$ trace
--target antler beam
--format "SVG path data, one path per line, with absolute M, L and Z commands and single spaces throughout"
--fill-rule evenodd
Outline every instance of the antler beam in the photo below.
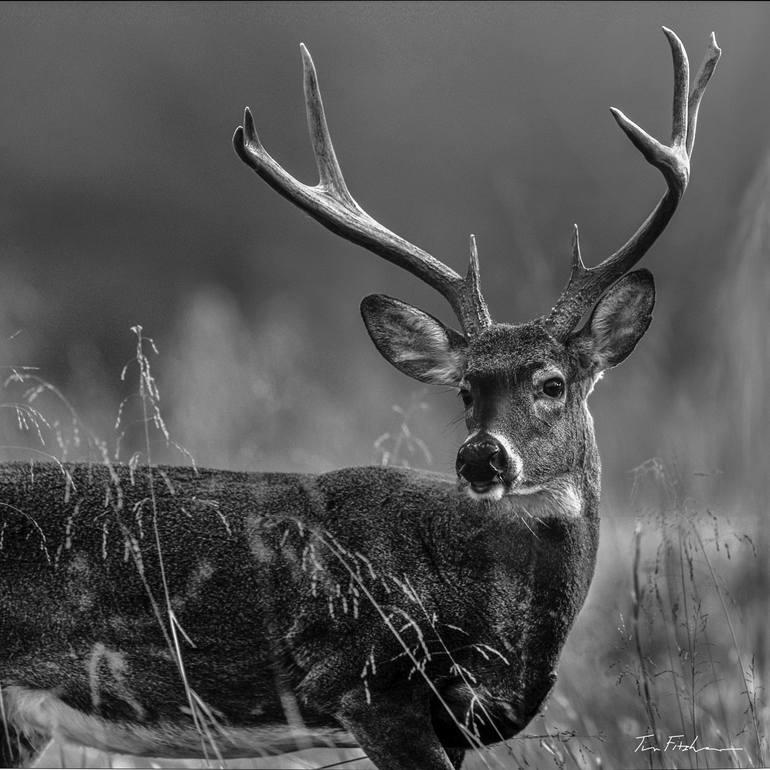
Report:
M 278 192 L 330 230 L 407 270 L 438 291 L 447 299 L 467 335 L 474 335 L 491 324 L 491 319 L 479 287 L 478 259 L 473 238 L 470 264 L 465 278 L 426 252 L 384 227 L 363 210 L 349 192 L 335 153 L 326 120 L 315 68 L 308 49 L 302 44 L 305 101 L 310 136 L 319 173 L 319 182 L 314 186 L 305 185 L 292 176 L 271 157 L 260 142 L 250 110 L 246 107 L 243 124 L 236 129 L 233 139 L 235 149 L 240 158 Z
M 634 145 L 649 163 L 658 169 L 664 176 L 668 189 L 651 213 L 628 241 L 613 254 L 594 268 L 586 268 L 580 254 L 577 225 L 573 235 L 571 275 L 565 288 L 546 319 L 546 325 L 555 338 L 563 340 L 570 334 L 582 317 L 596 302 L 607 288 L 629 271 L 642 257 L 663 231 L 673 215 L 687 187 L 690 171 L 690 159 L 694 143 L 698 111 L 701 99 L 722 53 L 712 32 L 707 52 L 688 98 L 689 80 L 689 64 L 685 49 L 680 39 L 671 30 L 663 27 L 672 51 L 674 71 L 674 93 L 671 146 L 663 145 L 630 120 L 619 110 L 611 108 L 612 115 Z

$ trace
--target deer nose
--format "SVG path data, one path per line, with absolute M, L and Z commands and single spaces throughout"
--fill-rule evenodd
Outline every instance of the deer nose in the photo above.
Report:
M 508 470 L 510 461 L 507 453 L 500 441 L 488 434 L 481 434 L 472 437 L 463 444 L 458 452 L 456 463 L 456 473 L 467 481 L 473 483 L 487 483 L 494 480 Z

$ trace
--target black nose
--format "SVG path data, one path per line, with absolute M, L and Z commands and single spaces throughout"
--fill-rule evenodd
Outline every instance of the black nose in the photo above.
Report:
M 456 473 L 470 483 L 487 483 L 494 480 L 509 468 L 509 457 L 504 447 L 499 441 L 489 434 L 479 434 L 472 437 L 463 444 L 458 452 L 456 463 Z

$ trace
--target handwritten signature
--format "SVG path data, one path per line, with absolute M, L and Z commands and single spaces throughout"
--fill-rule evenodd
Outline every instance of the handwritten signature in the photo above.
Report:
M 673 735 L 669 735 L 666 744 L 663 746 L 648 742 L 648 739 L 655 739 L 655 734 L 646 734 L 648 735 L 634 737 L 639 742 L 634 751 L 639 752 L 651 751 L 656 752 L 676 751 L 683 752 L 691 751 L 695 753 L 706 751 L 720 752 L 729 751 L 733 752 L 745 750 L 741 747 L 736 747 L 732 746 L 719 748 L 707 746 L 695 746 L 700 736 L 696 736 L 690 743 L 685 743 L 685 736 L 681 734 Z

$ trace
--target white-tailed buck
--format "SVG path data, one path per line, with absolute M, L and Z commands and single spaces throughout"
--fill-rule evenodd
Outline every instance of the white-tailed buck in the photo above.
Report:
M 550 313 L 517 325 L 493 322 L 481 293 L 475 244 L 465 278 L 376 222 L 351 197 L 334 154 L 311 57 L 302 47 L 307 115 L 321 181 L 308 187 L 290 176 L 261 146 L 248 109 L 234 137 L 235 150 L 270 186 L 328 228 L 416 275 L 446 297 L 462 328 L 458 333 L 415 307 L 382 295 L 367 296 L 360 310 L 377 349 L 398 369 L 417 380 L 456 388 L 464 403 L 468 436 L 457 451 L 456 476 L 387 467 L 358 467 L 317 475 L 76 464 L 65 466 L 25 463 L 0 465 L 0 764 L 20 763 L 51 736 L 115 752 L 164 757 L 249 757 L 310 747 L 360 745 L 379 768 L 434 770 L 458 768 L 467 749 L 509 739 L 528 725 L 554 684 L 559 654 L 591 582 L 598 540 L 599 460 L 586 400 L 602 372 L 626 359 L 649 325 L 654 301 L 653 278 L 647 270 L 630 271 L 668 224 L 687 186 L 699 103 L 720 54 L 713 37 L 691 91 L 687 55 L 678 37 L 665 29 L 675 63 L 672 144 L 657 141 L 615 109 L 611 113 L 634 145 L 665 178 L 666 193 L 627 243 L 593 269 L 583 266 L 575 229 L 570 279 Z

